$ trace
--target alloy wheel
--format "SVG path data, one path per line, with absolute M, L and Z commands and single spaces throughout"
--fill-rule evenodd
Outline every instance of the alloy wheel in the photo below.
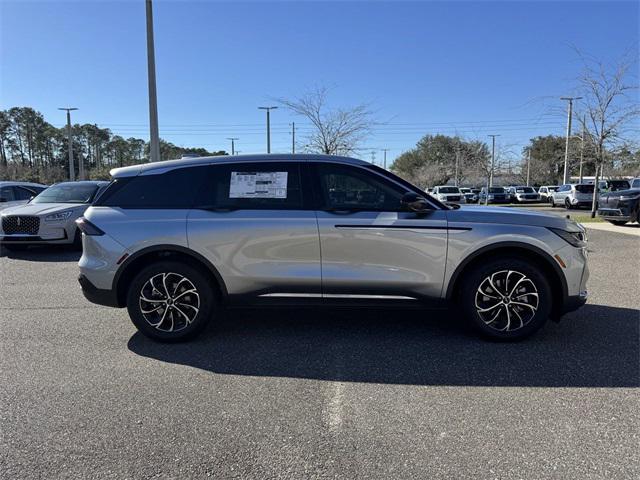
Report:
M 139 308 L 144 318 L 150 325 L 158 330 L 166 332 L 177 332 L 186 328 L 194 321 L 200 310 L 200 297 L 194 284 L 185 276 L 175 273 L 159 273 L 150 278 L 142 287 L 139 298 Z
M 480 284 L 475 295 L 475 305 L 477 313 L 483 322 L 492 329 L 504 332 L 514 331 L 524 327 L 534 318 L 538 309 L 539 299 L 538 291 L 533 281 L 524 274 L 513 270 L 503 270 L 494 273 L 484 279 Z

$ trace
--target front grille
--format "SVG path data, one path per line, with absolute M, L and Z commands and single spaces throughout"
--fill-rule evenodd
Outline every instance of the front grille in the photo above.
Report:
M 2 228 L 5 234 L 20 234 L 37 235 L 40 224 L 40 218 L 36 216 L 16 216 L 10 215 L 2 217 Z
M 494 199 L 497 200 L 505 200 L 505 195 L 494 195 Z
M 460 196 L 448 196 L 447 199 L 447 201 L 458 201 L 460 200 Z

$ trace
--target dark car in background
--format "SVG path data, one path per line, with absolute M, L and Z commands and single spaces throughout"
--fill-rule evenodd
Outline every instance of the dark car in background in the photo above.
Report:
M 623 225 L 629 222 L 640 222 L 640 187 L 626 190 L 614 191 L 600 194 L 598 202 L 598 215 L 613 224 L 618 225 Z
M 510 197 L 503 187 L 489 187 L 488 192 L 488 203 L 510 203 Z M 487 188 L 483 186 L 479 194 L 479 203 L 484 203 L 487 199 Z

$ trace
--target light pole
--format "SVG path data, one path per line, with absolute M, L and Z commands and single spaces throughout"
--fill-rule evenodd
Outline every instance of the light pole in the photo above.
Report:
M 568 165 L 569 145 L 571 133 L 572 114 L 573 106 L 573 101 L 581 99 L 584 97 L 562 97 L 559 99 L 568 101 L 568 111 L 567 128 L 565 148 L 564 172 L 563 179 L 563 184 L 567 184 L 569 179 L 568 173 Z
M 270 127 L 270 111 L 279 108 L 276 106 L 261 106 L 257 109 L 266 110 L 266 114 L 267 136 L 267 153 L 271 153 Z
M 527 170 L 526 185 L 529 186 L 530 180 L 530 168 L 531 154 L 531 150 L 529 147 L 528 151 L 527 166 Z
M 68 149 L 69 171 L 69 177 L 70 181 L 75 181 L 75 169 L 73 155 L 72 136 L 71 121 L 71 117 L 70 112 L 78 109 L 74 107 L 62 107 L 57 109 L 66 111 L 67 119 L 67 129 Z
M 383 149 L 382 150 L 384 154 L 383 163 L 383 167 L 386 171 L 387 165 L 387 152 L 390 150 L 387 148 Z
M 160 161 L 160 150 L 159 137 L 157 101 L 155 66 L 154 40 L 153 27 L 152 0 L 146 0 L 146 23 L 147 45 L 148 73 L 149 114 L 150 122 L 150 162 Z
M 495 157 L 495 138 L 501 135 L 493 134 L 487 135 L 492 138 L 492 152 L 490 170 L 487 181 L 487 188 L 485 198 L 485 206 L 488 205 L 489 193 L 489 189 L 493 184 L 493 176 Z
M 228 137 L 227 140 L 231 140 L 231 154 L 232 156 L 235 155 L 235 141 L 240 139 L 237 137 Z
M 295 137 L 296 131 L 295 122 L 292 122 L 292 154 L 295 154 Z
M 584 116 L 583 119 L 582 125 L 581 146 L 580 160 L 579 173 L 579 183 L 583 183 L 583 170 L 584 150 L 585 132 L 586 120 L 586 116 Z

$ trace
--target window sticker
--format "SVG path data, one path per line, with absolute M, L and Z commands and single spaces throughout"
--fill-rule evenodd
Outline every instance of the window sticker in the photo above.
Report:
M 287 198 L 287 186 L 288 172 L 231 172 L 229 198 Z

